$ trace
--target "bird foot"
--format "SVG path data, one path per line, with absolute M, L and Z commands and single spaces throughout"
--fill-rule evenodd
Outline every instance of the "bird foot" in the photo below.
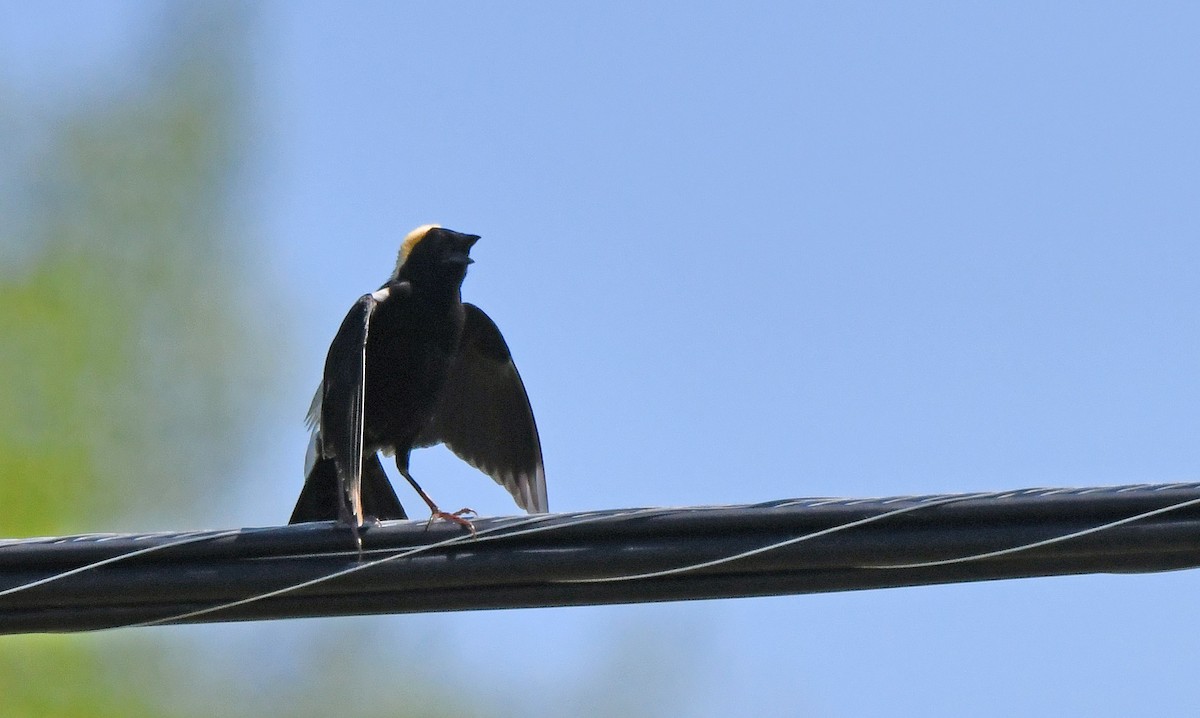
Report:
M 468 515 L 474 517 L 478 514 L 472 509 L 464 508 L 452 513 L 442 511 L 434 507 L 426 527 L 428 529 L 435 520 L 444 520 L 456 523 L 468 529 L 473 537 L 477 534 L 472 522 L 462 517 Z

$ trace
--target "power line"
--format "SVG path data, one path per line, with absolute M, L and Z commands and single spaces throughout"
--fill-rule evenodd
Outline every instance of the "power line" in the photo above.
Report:
M 138 625 L 340 615 L 603 604 L 793 594 L 1096 572 L 1152 572 L 1200 566 L 1200 483 L 1095 488 L 1048 489 L 876 499 L 800 499 L 745 506 L 635 509 L 475 520 L 476 539 L 449 523 L 391 522 L 365 530 L 360 553 L 348 529 L 329 523 L 224 531 L 132 535 L 118 534 L 0 541 L 0 632 L 75 631 Z

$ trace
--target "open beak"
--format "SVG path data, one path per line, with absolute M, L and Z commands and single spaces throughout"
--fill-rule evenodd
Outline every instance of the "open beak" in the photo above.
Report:
M 459 249 L 451 252 L 442 260 L 446 263 L 462 264 L 464 266 L 474 263 L 474 260 L 469 257 L 469 251 L 481 237 L 477 235 L 460 234 L 458 238 Z

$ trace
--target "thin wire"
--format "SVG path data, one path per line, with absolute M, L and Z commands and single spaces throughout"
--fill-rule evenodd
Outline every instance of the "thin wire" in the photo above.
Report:
M 71 569 L 40 579 L 5 589 L 0 591 L 0 597 L 10 595 L 100 567 L 113 564 L 134 557 L 186 544 L 202 542 L 234 535 L 245 532 L 256 531 L 252 529 L 234 529 L 198 535 L 194 534 L 185 538 L 124 553 Z M 268 529 L 256 529 L 260 531 Z
M 1014 547 L 955 558 L 904 564 L 859 566 L 855 568 L 878 569 L 908 569 L 929 567 L 980 560 L 1016 553 L 1062 542 L 1161 514 L 1200 504 L 1200 498 L 1185 501 L 1086 529 Z
M 562 579 L 559 583 L 601 583 L 645 579 L 685 573 L 728 563 L 822 536 L 853 528 L 922 508 L 981 498 L 995 498 L 997 493 L 985 493 L 956 496 L 907 507 L 825 529 L 728 556 L 669 569 L 621 576 L 577 579 Z M 907 564 L 871 566 L 860 566 L 855 568 L 896 569 L 929 567 L 984 559 L 1031 549 L 1064 541 L 1105 530 L 1146 518 L 1200 504 L 1200 499 L 1192 499 L 1091 528 L 1020 546 L 958 558 Z
M 481 531 L 476 537 L 460 534 L 444 540 L 391 553 L 394 549 L 371 549 L 368 554 L 389 553 L 382 558 L 367 561 L 289 586 L 206 608 L 142 622 L 109 627 L 113 628 L 154 625 L 183 620 L 267 599 L 312 586 L 385 563 L 453 545 L 460 545 L 475 541 L 492 541 L 604 521 L 624 520 L 640 516 L 702 511 L 709 507 L 684 508 L 660 508 L 638 509 L 614 512 L 587 512 L 565 516 L 541 515 L 516 519 Z M 919 501 L 904 507 L 728 556 L 685 566 L 645 573 L 598 578 L 563 579 L 554 583 L 595 583 L 637 580 L 685 573 L 732 562 L 801 542 L 868 524 L 909 512 L 948 504 L 981 499 L 1065 493 L 1062 489 L 1016 492 L 985 492 L 970 494 L 899 498 L 871 501 L 883 505 L 897 501 Z M 910 569 L 976 561 L 1025 551 L 1069 540 L 1199 504 L 1199 497 L 1059 536 L 1008 548 L 949 559 L 903 564 L 853 566 L 862 569 Z M 272 528 L 221 531 L 199 535 L 193 534 L 162 544 L 135 550 L 78 567 L 41 579 L 0 591 L 0 596 L 9 595 L 133 557 L 181 545 L 212 540 L 251 531 L 268 531 Z M 1177 486 L 1195 489 L 1194 483 L 1168 486 L 1152 485 L 1144 488 L 1160 491 Z M 331 556 L 331 552 L 311 552 L 292 556 Z M 818 504 L 839 503 L 847 500 L 823 499 Z M 1119 487 L 1110 491 L 1127 492 L 1139 487 Z M 1101 489 L 1086 489 L 1076 493 L 1095 493 Z M 845 505 L 862 503 L 855 499 Z M 793 501 L 782 505 L 793 505 L 801 502 Z
M 362 344 L 359 353 L 358 387 L 355 393 L 354 408 L 357 414 L 354 435 L 352 439 L 351 472 L 354 482 L 350 508 L 352 516 L 354 538 L 361 549 L 361 539 L 359 531 L 363 518 L 361 491 L 364 436 L 365 430 L 365 394 L 367 382 L 366 365 L 367 342 L 369 337 L 370 323 L 377 304 L 372 294 L 368 305 L 364 322 Z M 341 492 L 345 494 L 345 487 L 341 486 Z M 339 472 L 339 485 L 341 482 L 341 477 Z
M 260 594 L 206 608 L 146 621 L 109 627 L 110 629 L 141 627 L 175 622 L 256 602 L 306 588 L 398 559 L 405 558 L 434 549 L 469 541 L 487 541 L 541 532 L 618 518 L 627 518 L 643 513 L 657 513 L 662 509 L 641 509 L 628 512 L 610 513 L 588 513 L 578 520 L 508 532 L 498 535 L 488 535 L 516 526 L 522 526 L 534 523 L 543 523 L 552 517 L 541 515 L 519 520 L 515 523 L 482 530 L 475 535 L 460 535 L 441 541 L 409 549 L 377 560 L 365 562 L 312 579 Z
M 875 522 L 913 511 L 958 502 L 986 497 L 990 493 L 981 493 L 955 496 L 909 506 L 795 537 L 724 557 L 664 570 L 618 576 L 561 580 L 557 583 L 600 583 L 646 579 L 679 574 L 725 564 L 801 542 Z

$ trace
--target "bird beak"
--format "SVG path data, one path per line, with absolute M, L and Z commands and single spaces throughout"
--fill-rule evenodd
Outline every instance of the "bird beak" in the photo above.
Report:
M 443 261 L 447 263 L 460 263 L 464 266 L 474 263 L 474 260 L 470 258 L 468 254 L 470 250 L 481 237 L 477 235 L 473 235 L 459 234 L 460 248 L 448 254 Z
M 462 264 L 464 267 L 475 262 L 471 259 L 465 251 L 456 251 L 450 253 L 443 258 L 443 263 L 452 264 Z

